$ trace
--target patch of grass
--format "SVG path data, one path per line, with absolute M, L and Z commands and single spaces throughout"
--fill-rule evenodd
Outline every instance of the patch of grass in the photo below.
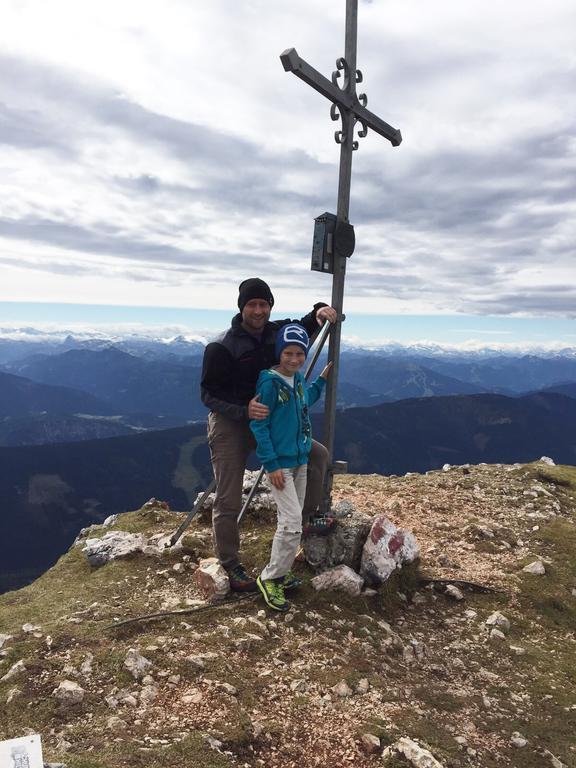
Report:
M 66 764 L 67 768 L 173 768 L 177 766 L 194 766 L 194 768 L 231 768 L 235 763 L 228 756 L 211 749 L 202 735 L 197 732 L 191 732 L 182 741 L 164 748 L 155 746 L 144 749 L 140 749 L 134 746 L 127 750 L 126 744 L 110 744 L 96 755 L 75 755 L 67 752 L 64 756 L 58 755 L 51 756 L 48 751 L 48 759 L 62 761 Z
M 414 688 L 414 694 L 424 703 L 426 707 L 445 712 L 458 712 L 462 707 L 462 698 L 455 696 L 448 691 L 441 691 L 434 687 L 426 686 Z
M 365 733 L 371 733 L 379 738 L 383 748 L 392 744 L 397 740 L 397 736 L 390 730 L 390 724 L 378 717 L 372 717 L 367 720 L 355 730 L 358 738 L 359 738 Z
M 576 491 L 576 467 L 567 465 L 562 465 L 550 466 L 537 461 L 533 463 L 528 464 L 517 470 L 514 471 L 521 476 L 529 475 L 533 480 L 554 485 Z
M 576 601 L 570 590 L 576 583 L 576 562 L 574 555 L 576 548 L 576 527 L 571 522 L 558 517 L 540 528 L 539 537 L 544 544 L 546 556 L 551 559 L 552 565 L 546 565 L 546 572 L 543 576 L 521 573 L 520 591 L 526 605 L 526 612 L 537 612 L 549 625 L 576 630 Z

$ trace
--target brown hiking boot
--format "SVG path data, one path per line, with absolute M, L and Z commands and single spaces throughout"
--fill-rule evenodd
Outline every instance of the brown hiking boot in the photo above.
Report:
M 227 570 L 231 590 L 235 592 L 256 592 L 258 588 L 256 580 L 251 578 L 246 572 L 245 568 L 240 564 L 239 564 L 233 568 Z

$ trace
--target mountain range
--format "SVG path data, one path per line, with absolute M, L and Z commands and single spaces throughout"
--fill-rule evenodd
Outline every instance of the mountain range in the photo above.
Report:
M 75 338 L 69 335 L 57 342 L 33 336 L 27 340 L 0 338 L 0 445 L 28 445 L 126 435 L 138 431 L 183 425 L 206 418 L 207 413 L 199 397 L 203 343 L 178 336 L 169 340 L 132 337 L 127 339 Z M 400 348 L 396 345 L 375 349 L 345 348 L 341 356 L 338 395 L 338 408 L 363 407 L 417 397 L 496 393 L 515 396 L 544 389 L 574 396 L 576 387 L 576 356 L 571 350 L 547 355 L 462 354 L 431 348 Z M 41 384 L 52 389 L 42 390 Z

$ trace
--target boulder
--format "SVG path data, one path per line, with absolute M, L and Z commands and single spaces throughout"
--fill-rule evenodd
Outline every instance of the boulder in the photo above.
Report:
M 443 768 L 442 764 L 437 761 L 429 750 L 422 747 L 417 743 L 408 737 L 402 737 L 394 744 L 386 748 L 383 753 L 384 758 L 389 757 L 396 753 L 402 754 L 410 764 L 416 768 Z
M 510 739 L 511 744 L 515 747 L 520 749 L 525 747 L 528 743 L 528 741 L 525 736 L 524 736 L 519 732 L 514 732 Z
M 347 565 L 339 565 L 314 577 L 311 582 L 313 586 L 317 591 L 324 590 L 339 590 L 347 593 L 353 596 L 358 596 L 361 592 L 364 582 L 363 578 Z
M 24 664 L 23 660 L 20 660 L 14 664 L 3 677 L 0 678 L 0 682 L 6 681 L 12 678 L 21 673 L 26 671 L 26 668 Z
M 347 698 L 353 695 L 353 691 L 348 685 L 345 680 L 340 681 L 340 682 L 333 686 L 331 690 L 340 698 Z
M 360 743 L 361 741 L 361 746 L 364 752 L 369 755 L 379 752 L 381 747 L 380 740 L 376 735 L 369 733 L 365 733 L 361 736 Z
M 372 524 L 372 518 L 364 513 L 353 510 L 346 513 L 346 517 L 339 518 L 335 528 L 326 536 L 310 535 L 303 539 L 303 547 L 306 560 L 310 565 L 321 570 L 329 569 L 341 565 L 345 565 L 356 571 L 360 570 L 360 564 L 364 545 Z
M 84 689 L 74 681 L 64 680 L 54 690 L 52 695 L 64 703 L 74 705 L 81 703 L 83 701 L 85 693 Z
M 523 568 L 523 572 L 532 574 L 537 575 L 545 575 L 546 571 L 544 564 L 541 560 L 536 560 L 531 563 L 527 565 Z
M 415 538 L 411 532 L 397 527 L 382 513 L 374 519 L 371 529 L 363 548 L 360 569 L 360 573 L 370 585 L 375 585 L 385 582 L 395 570 L 401 568 L 402 564 L 414 562 L 419 556 L 419 548 Z
M 510 631 L 510 622 L 500 611 L 495 611 L 490 615 L 486 621 L 486 625 L 490 627 L 494 627 L 506 634 Z
M 125 658 L 124 665 L 136 680 L 140 679 L 146 676 L 153 667 L 152 663 L 135 649 L 130 648 L 127 653 Z
M 86 554 L 90 565 L 97 567 L 102 566 L 113 560 L 129 556 L 137 553 L 141 553 L 146 544 L 146 538 L 141 534 L 135 534 L 122 531 L 112 531 L 107 533 L 101 538 L 89 538 L 85 542 L 82 552 Z
M 225 597 L 230 590 L 230 586 L 228 576 L 224 568 L 222 567 L 217 558 L 212 557 L 200 560 L 199 565 L 194 574 L 194 580 L 207 598 L 218 598 Z

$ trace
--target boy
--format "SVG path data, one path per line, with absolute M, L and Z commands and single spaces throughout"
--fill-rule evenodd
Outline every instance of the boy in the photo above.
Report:
M 257 384 L 256 397 L 269 408 L 269 415 L 263 420 L 252 419 L 249 424 L 257 442 L 256 452 L 267 473 L 278 511 L 277 529 L 273 541 L 270 561 L 257 579 L 257 584 L 268 606 L 278 611 L 286 611 L 291 607 L 284 594 L 284 589 L 299 585 L 298 581 L 290 571 L 300 543 L 302 528 L 302 510 L 306 489 L 307 464 L 312 444 L 310 420 L 308 410 L 320 397 L 332 364 L 326 366 L 318 378 L 308 387 L 300 370 L 304 365 L 308 351 L 309 339 L 305 329 L 297 323 L 289 323 L 279 330 L 276 342 L 277 365 L 260 373 Z

